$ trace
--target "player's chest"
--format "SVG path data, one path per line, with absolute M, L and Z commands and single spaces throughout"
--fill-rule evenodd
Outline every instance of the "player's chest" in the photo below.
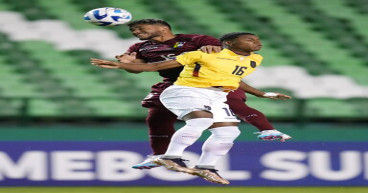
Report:
M 232 74 L 237 75 L 241 75 L 246 71 L 253 70 L 257 66 L 256 62 L 247 57 L 238 56 L 230 57 L 223 57 L 219 56 L 217 57 L 213 57 L 210 59 L 205 59 L 204 62 L 208 68 L 212 69 L 216 71 L 223 71 Z
M 180 41 L 172 41 L 174 42 L 170 42 L 163 44 L 150 44 L 142 46 L 139 50 L 141 56 L 148 59 L 153 60 L 151 59 L 155 58 L 155 61 L 161 61 L 165 60 L 174 59 L 174 57 L 183 53 L 184 52 L 193 51 L 198 49 L 196 45 L 192 42 Z

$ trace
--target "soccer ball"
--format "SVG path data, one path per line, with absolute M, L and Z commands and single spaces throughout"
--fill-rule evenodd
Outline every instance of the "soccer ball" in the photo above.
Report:
M 131 21 L 132 17 L 131 13 L 123 9 L 117 8 L 108 7 L 104 7 L 102 8 L 98 8 L 88 11 L 84 16 L 84 20 L 95 25 L 102 26 L 115 26 L 127 23 L 127 22 Z

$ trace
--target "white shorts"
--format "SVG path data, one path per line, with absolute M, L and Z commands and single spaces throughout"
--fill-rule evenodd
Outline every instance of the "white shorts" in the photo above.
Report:
M 178 116 L 178 119 L 182 119 L 186 115 L 191 112 L 196 111 L 208 111 L 212 113 L 214 122 L 240 122 L 233 113 L 230 109 L 228 105 L 225 103 L 227 99 L 226 97 L 228 93 L 220 91 L 215 89 L 211 89 L 191 87 L 184 86 L 172 85 L 163 91 L 160 96 L 160 100 L 166 108 Z

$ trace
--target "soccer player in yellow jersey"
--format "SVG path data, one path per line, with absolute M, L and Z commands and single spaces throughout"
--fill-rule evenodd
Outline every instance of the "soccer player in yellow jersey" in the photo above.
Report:
M 221 87 L 225 90 L 234 90 L 238 88 L 241 78 L 251 73 L 255 70 L 256 66 L 260 65 L 263 57 L 258 54 L 251 53 L 249 56 L 240 56 L 227 48 L 218 53 L 206 54 L 201 51 L 195 51 L 184 54 L 177 57 L 176 61 L 184 65 L 186 65 L 177 80 L 174 84 L 184 86 L 204 88 L 213 87 Z
M 161 94 L 160 99 L 163 105 L 187 123 L 186 125 L 176 131 L 165 154 L 154 162 L 171 170 L 182 172 L 202 177 L 208 181 L 221 184 L 229 184 L 229 181 L 221 177 L 215 169 L 216 162 L 228 152 L 233 145 L 233 141 L 237 138 L 240 132 L 237 126 L 239 120 L 234 116 L 225 102 L 227 93 L 238 88 L 243 77 L 253 72 L 257 66 L 261 63 L 263 57 L 253 52 L 260 50 L 262 46 L 260 39 L 255 34 L 244 32 L 224 34 L 220 39 L 224 49 L 218 53 L 213 53 L 209 54 L 198 51 L 188 52 L 176 57 L 176 59 L 172 60 L 154 63 L 131 63 L 127 58 L 127 63 L 116 62 L 91 58 L 91 64 L 104 68 L 117 68 L 129 70 L 154 71 L 176 67 L 183 65 L 184 68 L 176 82 Z M 201 157 L 194 168 L 187 168 L 181 157 L 185 149 L 196 141 L 205 129 L 210 129 L 212 134 L 203 144 Z

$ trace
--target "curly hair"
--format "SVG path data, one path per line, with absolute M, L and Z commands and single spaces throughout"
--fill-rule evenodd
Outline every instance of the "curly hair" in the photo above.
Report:
M 255 35 L 255 34 L 248 32 L 231 32 L 233 33 L 229 33 L 222 35 L 219 39 L 222 44 L 225 41 L 229 41 L 233 40 L 242 35 Z

